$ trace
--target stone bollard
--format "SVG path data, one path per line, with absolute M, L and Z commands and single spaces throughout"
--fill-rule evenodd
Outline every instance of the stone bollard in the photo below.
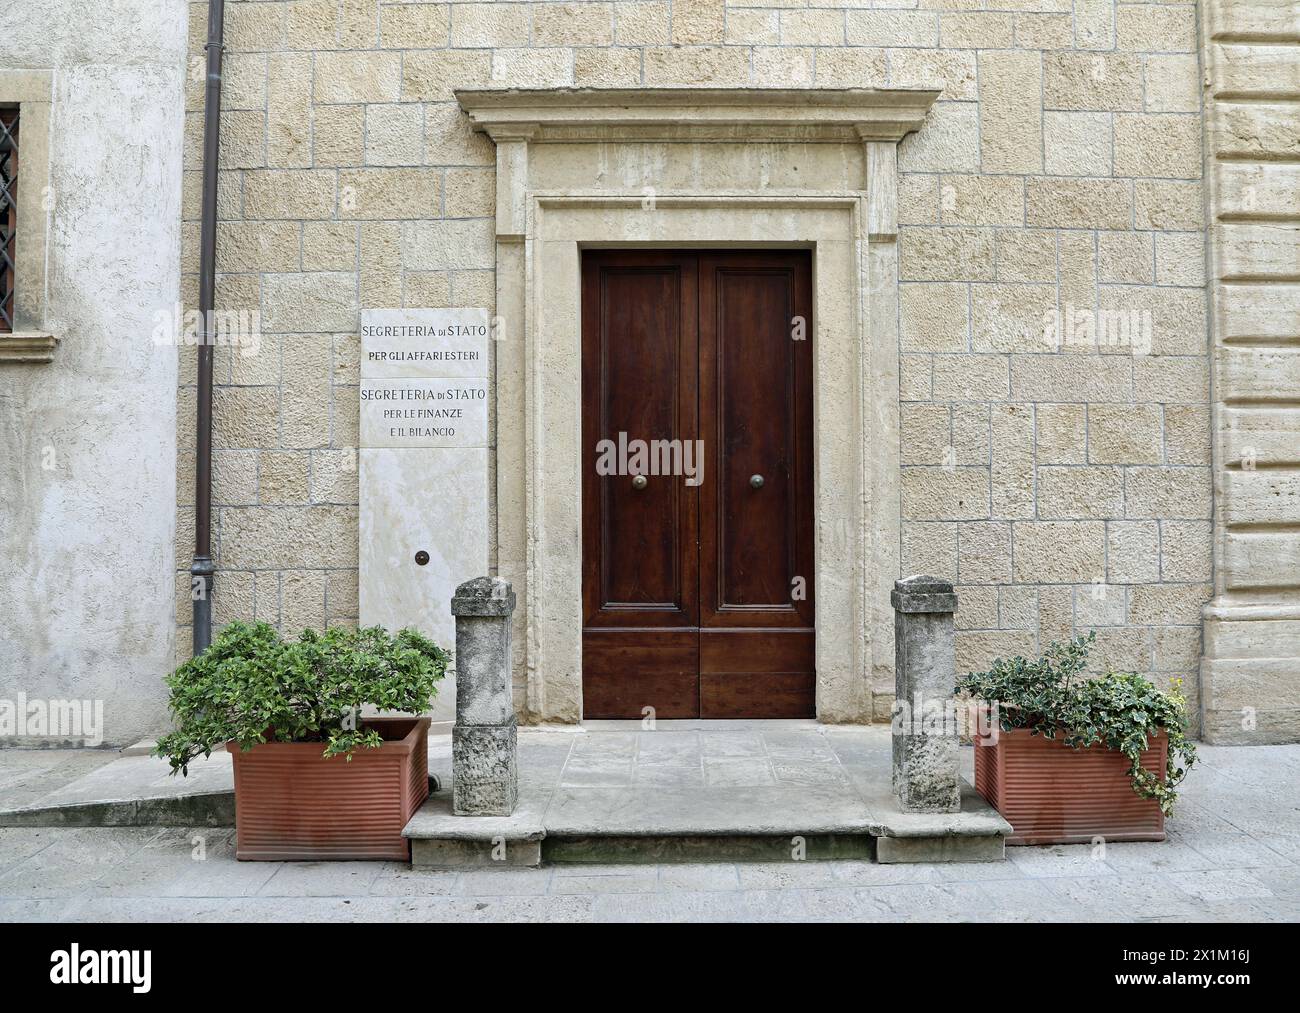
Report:
M 896 690 L 893 715 L 892 770 L 893 789 L 904 812 L 960 812 L 959 761 L 959 740 L 952 701 L 955 694 L 955 647 L 953 615 L 958 607 L 952 583 L 938 578 L 916 575 L 896 581 L 890 600 L 895 610 L 895 666 Z
M 511 687 L 511 617 L 517 600 L 508 581 L 484 575 L 457 586 L 450 608 L 456 624 L 456 717 L 452 737 L 453 814 L 469 816 L 511 816 L 517 802 L 517 726 Z

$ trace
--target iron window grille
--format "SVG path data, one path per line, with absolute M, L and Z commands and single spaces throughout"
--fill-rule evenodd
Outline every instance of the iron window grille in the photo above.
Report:
M 14 328 L 14 312 L 16 271 L 17 195 L 19 156 L 18 146 L 19 112 L 16 108 L 0 110 L 0 332 L 12 332 Z

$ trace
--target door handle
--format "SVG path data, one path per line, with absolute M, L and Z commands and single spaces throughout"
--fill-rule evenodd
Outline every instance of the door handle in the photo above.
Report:
M 749 483 L 755 490 L 763 488 L 764 480 L 763 476 L 759 474 L 756 474 L 750 477 Z
M 635 475 L 632 480 L 632 487 L 636 490 L 642 490 L 646 488 L 648 484 L 647 478 L 643 475 Z

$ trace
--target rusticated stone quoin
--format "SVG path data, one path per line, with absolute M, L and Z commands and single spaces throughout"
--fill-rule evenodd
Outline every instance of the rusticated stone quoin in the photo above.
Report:
M 517 727 L 511 692 L 511 622 L 516 599 L 508 581 L 484 575 L 459 585 L 452 599 L 451 610 L 456 626 L 457 715 L 453 731 L 453 813 L 468 816 L 507 816 L 513 813 L 518 797 Z
M 953 615 L 957 608 L 957 597 L 950 582 L 938 578 L 917 575 L 897 581 L 890 598 L 895 612 L 895 695 L 892 744 L 893 790 L 905 812 L 960 812 L 957 729 L 951 718 L 951 703 L 955 689 L 955 648 Z

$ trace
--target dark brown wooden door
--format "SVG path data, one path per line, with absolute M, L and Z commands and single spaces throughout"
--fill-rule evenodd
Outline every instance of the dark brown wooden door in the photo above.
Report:
M 639 718 L 651 707 L 657 717 L 801 717 L 814 715 L 814 621 L 812 511 L 811 263 L 807 252 L 593 252 L 584 253 L 582 279 L 583 428 L 583 713 L 590 718 Z

